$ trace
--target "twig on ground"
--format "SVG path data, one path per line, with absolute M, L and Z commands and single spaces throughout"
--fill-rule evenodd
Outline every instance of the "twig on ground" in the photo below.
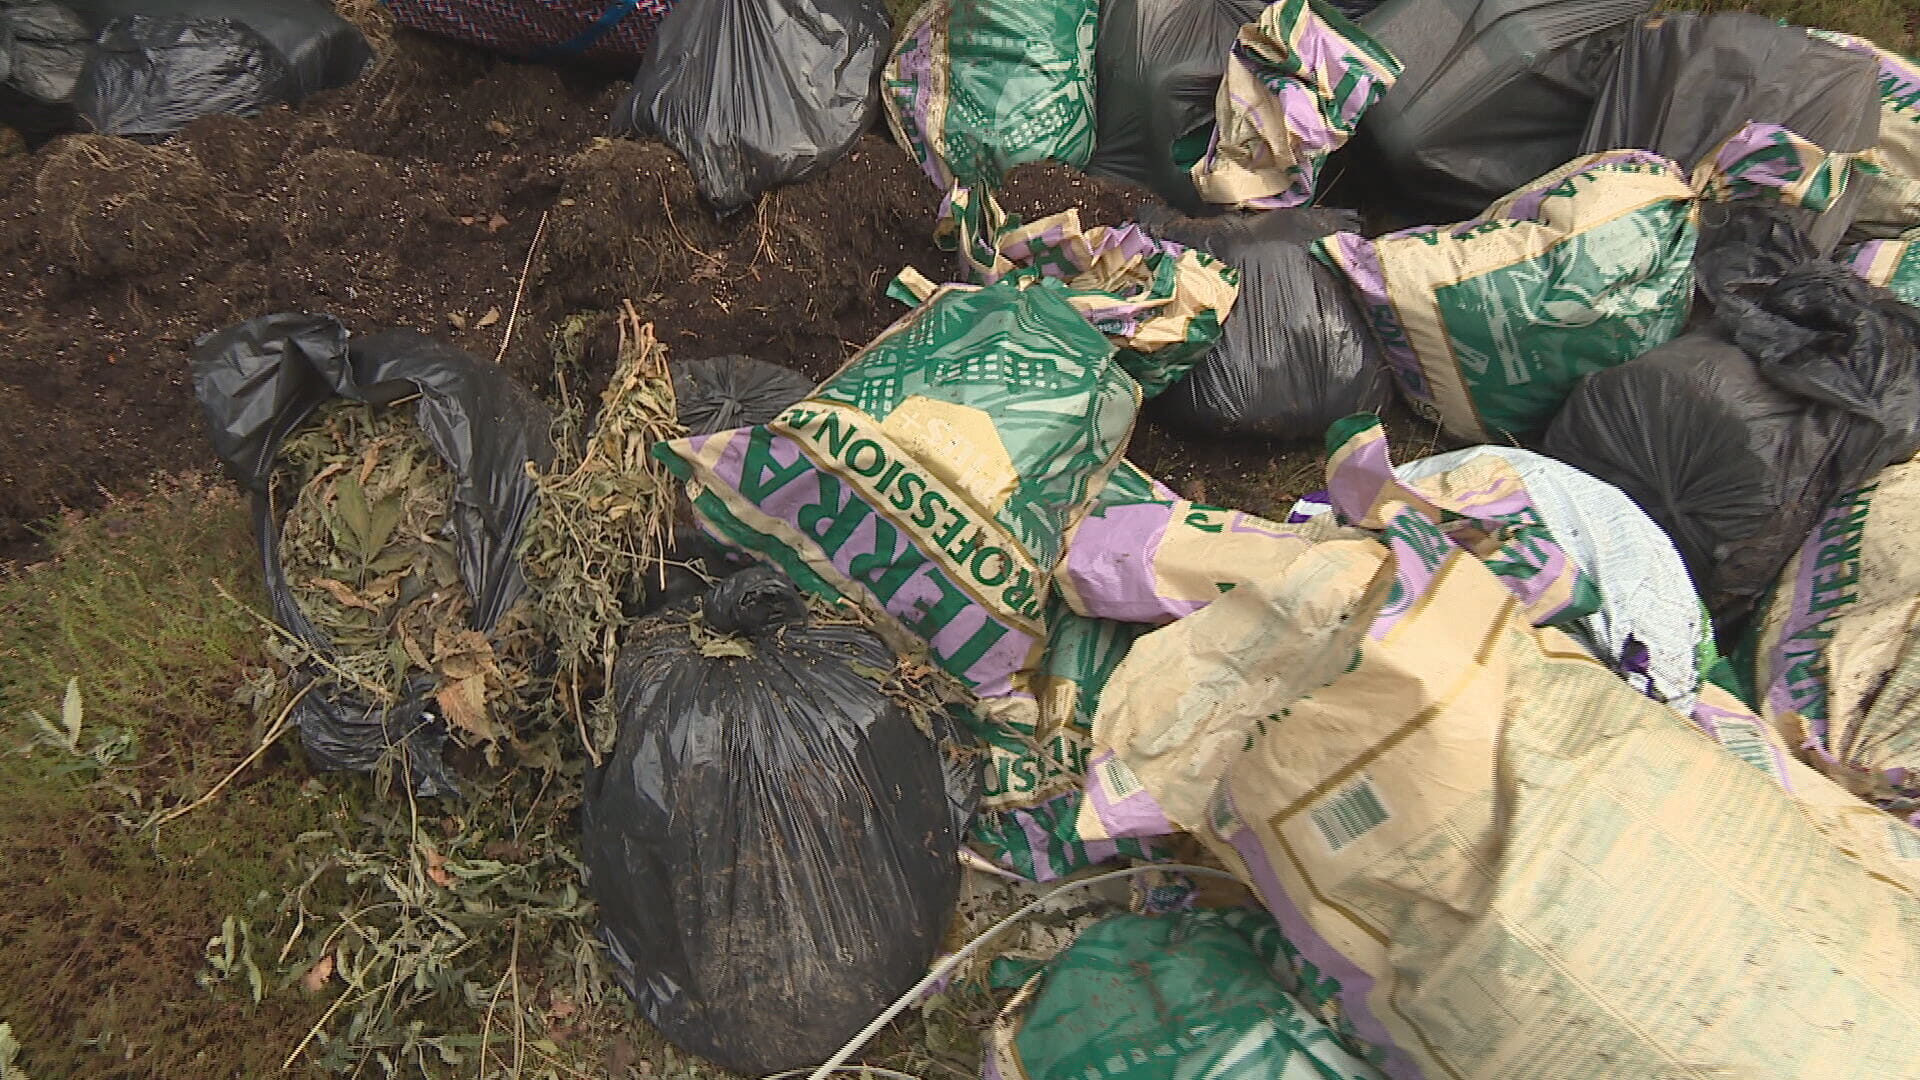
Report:
M 310 682 L 297 692 L 279 714 L 257 747 L 208 791 L 190 803 L 172 808 L 159 814 L 149 825 L 155 829 L 176 820 L 214 800 L 238 775 L 265 754 L 292 727 L 288 722 L 293 711 L 316 684 Z

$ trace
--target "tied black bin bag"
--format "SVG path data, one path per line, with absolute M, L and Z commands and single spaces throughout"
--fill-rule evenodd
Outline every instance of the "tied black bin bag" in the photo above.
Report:
M 291 76 L 280 54 L 259 34 L 232 20 L 198 20 L 136 16 L 111 23 L 100 36 L 97 52 L 83 71 L 75 92 L 75 107 L 96 132 L 136 139 L 161 140 L 200 116 L 219 114 L 252 115 L 269 106 L 291 100 Z
M 796 586 L 770 568 L 755 566 L 724 579 L 698 603 L 637 624 L 618 658 L 613 691 L 620 728 L 613 754 L 587 781 L 581 846 L 616 973 L 649 1021 L 671 1042 L 735 1071 L 757 1075 L 820 1064 L 925 973 L 951 915 L 959 883 L 958 845 L 965 814 L 954 813 L 942 753 L 910 712 L 873 681 L 896 665 L 893 650 L 865 628 L 814 623 Z
M 684 361 L 674 364 L 672 374 L 676 399 L 677 420 L 693 435 L 708 435 L 735 428 L 769 423 L 785 410 L 809 396 L 816 385 L 812 379 L 784 367 L 738 355 Z
M 1624 490 L 1673 537 L 1708 605 L 1723 642 L 1732 639 L 1832 498 L 1920 450 L 1920 314 L 1836 264 L 1816 257 L 1804 233 L 1780 207 L 1710 207 L 1718 226 L 1704 231 L 1696 266 L 1702 290 L 1715 306 L 1712 321 L 1627 364 L 1590 376 L 1577 388 L 1545 436 L 1546 452 Z
M 1692 171 L 1749 121 L 1779 124 L 1829 152 L 1858 152 L 1874 145 L 1879 132 L 1880 100 L 1878 68 L 1873 59 L 1811 36 L 1804 28 L 1782 25 L 1757 15 L 1733 12 L 1705 15 L 1664 11 L 1639 23 L 1627 35 L 1612 75 L 1601 91 L 1581 142 L 1581 154 L 1633 147 L 1652 150 Z M 1794 211 L 1820 252 L 1830 252 L 1850 224 L 1862 188 L 1856 185 L 1827 212 Z
M 829 166 L 850 148 L 867 127 L 878 100 L 878 76 L 892 38 L 887 12 L 879 0 L 692 0 L 678 4 L 661 25 L 625 103 L 615 111 L 614 133 L 659 136 L 684 157 L 703 196 L 722 214 L 744 207 L 775 186 L 805 179 Z
M 1154 234 L 1207 252 L 1241 270 L 1240 297 L 1217 342 L 1188 374 L 1148 406 L 1155 418 L 1177 428 L 1204 434 L 1254 435 L 1290 439 L 1320 439 L 1331 423 L 1354 413 L 1376 412 L 1388 406 L 1394 389 L 1375 340 L 1342 277 L 1312 257 L 1311 242 L 1334 232 L 1361 230 L 1360 216 L 1348 210 L 1286 209 L 1202 219 L 1179 219 L 1142 207 L 1141 220 Z
M 499 367 L 413 330 L 390 330 L 348 343 L 348 331 L 330 315 L 285 313 L 256 318 L 197 340 L 192 359 L 193 384 L 217 453 L 230 472 L 250 492 L 272 615 L 281 628 L 324 654 L 330 645 L 293 602 L 276 549 L 280 538 L 272 487 L 279 447 L 322 403 L 336 396 L 380 406 L 416 396 L 415 416 L 428 442 L 454 475 L 449 520 L 455 531 L 459 573 L 472 595 L 472 628 L 486 633 L 527 588 L 515 551 L 537 494 L 527 463 L 544 470 L 552 461 L 549 412 Z M 311 760 L 322 769 L 372 771 L 395 747 L 404 746 L 415 790 L 420 795 L 452 794 L 457 787 L 439 757 L 446 729 L 432 709 L 432 681 L 419 678 L 401 702 L 385 712 L 327 681 L 323 671 L 304 674 L 322 682 L 300 699 L 292 715 Z

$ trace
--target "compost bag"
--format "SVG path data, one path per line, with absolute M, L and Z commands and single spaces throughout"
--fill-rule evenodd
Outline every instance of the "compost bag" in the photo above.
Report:
M 885 105 L 894 136 L 942 191 L 960 186 L 991 186 L 1016 165 L 1050 159 L 1078 167 L 1087 164 L 1095 142 L 1094 51 L 1099 0 L 928 0 L 906 25 L 885 70 Z
M 1142 639 L 1108 686 L 1098 725 L 1127 720 L 1138 762 L 1157 764 L 1112 812 L 1194 791 L 1173 816 L 1258 893 L 1294 950 L 1293 969 L 1315 989 L 1299 1000 L 1339 1035 L 1356 1039 L 1394 1080 L 1447 1076 L 1484 1080 L 1547 1080 L 1671 1074 L 1677 1060 L 1697 1075 L 1835 1079 L 1900 1071 L 1919 991 L 1910 964 L 1920 923 L 1920 877 L 1898 853 L 1920 835 L 1869 813 L 1811 770 L 1786 762 L 1791 791 L 1671 710 L 1636 694 L 1559 630 L 1538 626 L 1493 564 L 1451 544 L 1425 511 L 1397 500 L 1381 503 L 1382 538 L 1324 542 L 1286 568 Z
M 890 40 L 890 23 L 880 0 L 700 0 L 676 6 L 661 24 L 654 44 L 639 69 L 625 104 L 615 113 L 617 130 L 663 138 L 686 159 L 702 195 L 723 213 L 739 209 L 774 187 L 813 176 L 843 155 L 867 128 L 876 99 L 878 74 Z
M 1581 157 L 1507 195 L 1475 218 L 1457 225 L 1418 227 L 1370 239 L 1356 232 L 1340 232 L 1315 242 L 1320 257 L 1345 275 L 1380 341 L 1386 360 L 1409 401 L 1438 418 L 1450 435 L 1474 442 L 1498 442 L 1543 428 L 1583 375 L 1631 360 L 1676 335 L 1689 317 L 1696 237 L 1694 192 L 1684 174 L 1662 158 L 1643 150 Z
M 1353 147 L 1362 154 L 1349 174 L 1380 176 L 1380 196 L 1401 224 L 1449 222 L 1479 214 L 1490 202 L 1576 157 L 1593 102 L 1611 67 L 1624 27 L 1651 7 L 1650 0 L 1388 0 L 1364 18 L 1361 25 L 1404 65 L 1398 81 L 1361 120 Z
M 275 473 L 280 447 L 323 402 L 338 397 L 381 407 L 415 397 L 414 416 L 427 441 L 454 477 L 447 523 L 454 536 L 458 574 L 470 594 L 469 629 L 486 635 L 525 592 L 525 577 L 514 553 L 537 492 L 528 466 L 543 470 L 552 459 L 548 411 L 498 367 L 412 330 L 393 330 L 348 343 L 347 330 L 331 316 L 287 313 L 259 317 L 199 339 L 191 359 L 195 391 L 220 460 L 253 497 L 253 515 L 273 618 L 283 631 L 324 657 L 331 645 L 296 605 L 277 551 L 287 492 L 276 490 Z M 314 763 L 324 769 L 372 770 L 397 746 L 403 746 L 419 794 L 450 794 L 456 786 L 439 758 L 447 730 L 432 678 L 416 679 L 394 705 L 383 709 L 315 665 L 300 674 L 300 684 L 318 683 L 298 699 L 291 716 Z
M 1402 69 L 1398 60 L 1364 31 L 1321 0 L 1276 0 L 1238 34 L 1216 97 L 1216 129 L 1201 158 L 1190 171 L 1197 191 L 1207 202 L 1239 209 L 1268 209 L 1308 204 L 1315 198 L 1321 169 L 1328 155 L 1345 144 L 1363 114 L 1394 82 Z
M 1869 484 L 1846 493 L 1823 511 L 1785 570 L 1755 628 L 1752 652 L 1754 684 L 1762 712 L 1813 765 L 1854 793 L 1920 823 L 1920 559 L 1915 558 L 1916 524 L 1920 519 L 1920 464 L 1902 461 L 1880 472 Z
M 637 623 L 621 652 L 612 690 L 620 731 L 609 761 L 588 779 L 582 818 L 582 851 L 615 972 L 651 1024 L 676 1045 L 737 1071 L 755 1076 L 820 1063 L 924 974 L 939 945 L 959 889 L 958 830 L 949 806 L 942 755 L 917 714 L 875 681 L 897 663 L 893 650 L 866 628 L 812 619 L 799 589 L 768 567 L 752 567 L 722 580 L 698 603 Z
M 1872 58 L 1757 15 L 1742 13 L 1697 14 L 1669 12 L 1641 21 L 1628 32 L 1612 75 L 1601 91 L 1581 143 L 1583 154 L 1630 147 L 1652 150 L 1692 171 L 1749 121 L 1779 124 L 1828 152 L 1855 153 L 1873 146 L 1880 128 L 1879 72 Z M 1803 210 L 1805 224 L 1818 251 L 1830 251 L 1849 225 L 1853 196 L 1821 214 Z
M 1698 260 L 1701 288 L 1715 306 L 1714 321 L 1630 363 L 1592 376 L 1575 390 L 1545 436 L 1546 452 L 1624 490 L 1666 530 L 1680 548 L 1725 641 L 1772 583 L 1819 513 L 1843 491 L 1860 486 L 1886 465 L 1912 457 L 1920 438 L 1920 314 L 1838 265 L 1815 257 L 1810 243 L 1779 207 L 1734 207 Z
M 1841 249 L 1834 257 L 1868 283 L 1885 288 L 1908 305 L 1920 305 L 1920 242 L 1920 231 L 1912 231 L 1895 239 L 1873 240 Z
M 1095 55 L 1098 92 L 1096 96 L 1097 138 L 1087 172 L 1147 187 L 1185 213 L 1198 213 L 1203 205 L 1189 172 L 1205 153 L 1214 129 L 1215 97 L 1241 26 L 1256 21 L 1266 6 L 1261 0 L 1106 0 L 1101 4 Z
M 1202 909 L 1161 916 L 1118 915 L 1087 928 L 1008 1003 L 988 1037 L 983 1075 L 991 1080 L 1081 1080 L 1089 1076 L 1123 1075 L 1130 1080 L 1305 1080 L 1332 1076 L 1344 1080 L 1379 1080 L 1378 1071 L 1342 1043 L 1297 997 L 1312 990 L 1301 984 L 1288 960 L 1289 946 L 1267 913 L 1248 909 Z M 1120 1071 L 1109 1067 L 1115 1060 L 1129 1063 Z
M 1318 439 L 1332 422 L 1353 413 L 1380 411 L 1392 400 L 1391 378 L 1374 339 L 1341 276 L 1313 258 L 1311 242 L 1331 233 L 1360 230 L 1359 215 L 1347 211 L 1291 209 L 1204 219 L 1146 218 L 1148 227 L 1165 238 L 1202 249 L 1240 271 L 1240 293 L 1231 317 L 1224 322 L 1220 341 L 1151 406 L 1157 417 L 1176 427 L 1200 433 L 1259 435 L 1292 439 Z

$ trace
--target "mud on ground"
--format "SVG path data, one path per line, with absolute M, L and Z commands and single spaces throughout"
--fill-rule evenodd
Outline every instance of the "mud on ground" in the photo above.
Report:
M 32 153 L 0 157 L 0 562 L 34 556 L 33 525 L 62 507 L 93 508 L 108 493 L 138 489 L 154 472 L 215 465 L 191 393 L 187 354 L 197 336 L 255 315 L 284 310 L 330 311 L 359 334 L 402 325 L 441 335 L 482 356 L 498 356 L 527 384 L 551 393 L 553 334 L 631 298 L 677 357 L 744 353 L 822 377 L 904 311 L 882 293 L 895 272 L 910 264 L 938 279 L 950 260 L 930 240 L 939 193 L 880 131 L 816 180 L 770 193 L 758 207 L 719 221 L 701 201 L 679 156 L 662 144 L 602 138 L 623 84 L 505 60 L 403 32 L 373 72 L 351 88 L 253 118 L 210 117 L 156 147 L 100 136 L 69 136 Z M 1028 218 L 1078 205 L 1087 224 L 1122 222 L 1146 193 L 1049 164 L 1018 169 L 1003 194 L 1008 208 Z M 1216 500 L 1269 473 L 1273 449 L 1241 442 L 1208 449 L 1143 436 L 1140 461 L 1178 485 L 1222 470 L 1228 481 L 1199 489 Z M 609 319 L 583 343 L 587 370 L 605 376 L 615 346 Z

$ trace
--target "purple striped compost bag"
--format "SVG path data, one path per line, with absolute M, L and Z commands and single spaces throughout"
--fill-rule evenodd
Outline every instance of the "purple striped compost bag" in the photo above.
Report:
M 1753 646 L 1754 682 L 1762 712 L 1807 761 L 1855 793 L 1920 823 L 1920 558 L 1916 558 L 1916 526 L 1920 524 L 1920 464 L 1909 462 L 1886 467 L 1870 484 L 1847 493 L 1827 508 L 1783 573 L 1756 628 Z
M 1076 832 L 1088 719 L 1106 675 L 1143 628 L 1077 616 L 1056 599 L 1051 580 L 1068 536 L 1095 497 L 1111 485 L 1119 497 L 1152 498 L 1157 485 L 1119 460 L 1137 415 L 1142 391 L 1117 360 L 1115 346 L 1074 307 L 1068 287 L 1046 277 L 937 289 L 914 311 L 862 350 L 810 396 L 769 423 L 659 444 L 655 452 L 688 483 L 696 514 L 714 535 L 778 566 L 804 588 L 825 597 L 853 599 L 887 618 L 883 626 L 900 645 L 922 640 L 932 661 L 964 680 L 980 697 L 980 735 L 989 748 L 988 783 L 971 840 L 1002 864 L 1029 878 L 1047 879 L 1118 854 L 1144 853 L 1138 842 L 1087 846 Z
M 1140 387 L 1115 361 L 1115 347 L 1069 303 L 1063 285 L 1046 280 L 938 290 L 919 308 L 866 346 L 809 397 L 768 424 L 659 444 L 655 453 L 690 484 L 695 510 L 717 536 L 781 567 L 796 583 L 823 596 L 856 599 L 931 645 L 932 659 L 985 697 L 1003 695 L 1031 649 L 1044 639 L 1051 575 L 1067 535 L 1118 463 L 1139 409 Z
M 996 183 L 1009 169 L 1027 162 L 1051 159 L 1080 167 L 1088 161 L 1095 143 L 1094 56 L 1098 0 L 928 0 L 908 22 L 883 73 L 882 95 L 893 135 L 940 189 Z
M 1329 487 L 1337 503 L 1366 506 L 1370 535 L 1332 539 L 1193 615 L 1142 637 L 1109 681 L 1095 728 L 1120 753 L 1092 760 L 1087 811 L 1119 833 L 1188 828 L 1262 898 L 1285 938 L 1301 1003 L 1392 1080 L 1589 1080 L 1594 1077 L 1756 1076 L 1835 1079 L 1909 1073 L 1912 1020 L 1920 1006 L 1920 875 L 1902 853 L 1920 840 L 1908 825 L 1845 807 L 1849 797 L 1806 767 L 1741 752 L 1739 736 L 1707 737 L 1708 722 L 1732 728 L 1743 712 L 1713 687 L 1707 723 L 1695 723 L 1637 693 L 1560 631 L 1538 625 L 1542 611 L 1515 576 L 1445 533 L 1422 498 L 1405 499 L 1363 429 L 1330 434 Z
M 935 241 L 958 254 L 968 280 L 978 284 L 1049 278 L 1065 283 L 1068 302 L 1119 347 L 1118 361 L 1140 384 L 1144 397 L 1153 397 L 1178 380 L 1212 347 L 1237 299 L 1240 271 L 1202 251 L 1153 237 L 1137 224 L 1083 227 L 1075 208 L 1026 224 L 1004 212 L 990 192 L 955 187 L 943 201 Z M 898 275 L 888 294 L 910 305 L 922 303 L 937 290 L 935 284 L 910 266 Z
M 1920 230 L 1914 230 L 1895 239 L 1873 240 L 1842 249 L 1833 257 L 1868 282 L 1887 289 L 1902 301 L 1911 305 L 1920 305 L 1920 246 L 1915 243 L 1920 237 Z
M 1632 360 L 1677 335 L 1688 317 L 1694 284 L 1692 261 L 1697 235 L 1696 197 L 1723 200 L 1762 198 L 1815 209 L 1826 209 L 1845 180 L 1844 162 L 1776 125 L 1746 125 L 1706 159 L 1691 180 L 1673 163 L 1649 151 L 1622 150 L 1584 156 L 1503 198 L 1478 217 L 1453 226 L 1423 226 L 1372 239 L 1351 232 L 1318 240 L 1316 254 L 1347 276 L 1405 395 L 1459 439 L 1494 443 L 1542 429 L 1584 376 Z
M 1621 490 L 1562 462 L 1517 447 L 1478 446 L 1420 459 L 1394 468 L 1396 477 L 1430 499 L 1463 489 L 1491 494 L 1498 491 L 1473 472 L 1457 472 L 1477 458 L 1491 457 L 1509 466 L 1527 492 L 1529 519 L 1537 517 L 1595 586 L 1600 598 L 1597 611 L 1562 627 L 1639 691 L 1687 716 L 1693 711 L 1703 679 L 1720 660 L 1711 624 L 1677 548 L 1656 523 Z M 1288 521 L 1307 520 L 1334 512 L 1324 491 L 1297 502 Z
M 1365 110 L 1391 87 L 1402 70 L 1398 61 L 1368 34 L 1321 0 L 1277 0 L 1263 11 L 1258 20 L 1242 28 L 1230 52 L 1225 76 L 1216 95 L 1216 130 L 1203 157 L 1190 169 L 1194 185 L 1204 201 L 1240 209 L 1267 209 L 1304 205 L 1313 200 L 1322 162 L 1348 140 Z
M 1865 188 L 1853 226 L 1854 233 L 1885 239 L 1920 225 L 1920 68 L 1914 61 L 1882 48 L 1866 39 L 1823 30 L 1809 30 L 1814 36 L 1873 58 L 1878 66 L 1881 108 L 1878 140 L 1854 161 L 1851 182 Z

